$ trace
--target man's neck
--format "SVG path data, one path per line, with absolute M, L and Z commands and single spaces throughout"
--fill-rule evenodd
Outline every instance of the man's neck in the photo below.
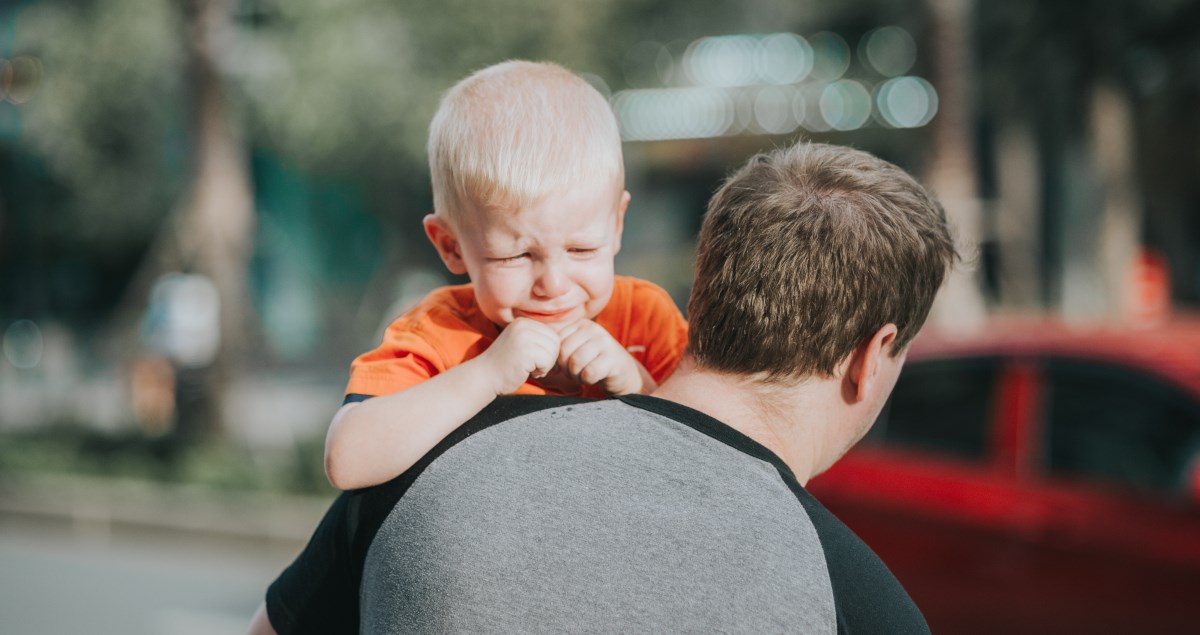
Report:
M 819 389 L 815 386 L 768 387 L 744 377 L 699 369 L 686 357 L 670 378 L 651 394 L 656 397 L 676 402 L 709 415 L 744 434 L 779 456 L 791 470 L 800 484 L 804 485 L 826 463 L 822 460 L 825 440 L 819 431 L 823 429 L 824 410 L 816 397 Z

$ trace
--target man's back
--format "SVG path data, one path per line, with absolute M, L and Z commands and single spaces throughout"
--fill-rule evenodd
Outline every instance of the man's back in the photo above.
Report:
M 802 489 L 781 461 L 762 446 L 712 418 L 672 402 L 639 396 L 598 402 L 508 397 L 488 408 L 403 477 L 383 486 L 351 494 L 328 515 L 308 551 L 335 549 L 336 571 L 314 571 L 309 552 L 278 580 L 267 596 L 273 624 L 283 633 L 287 624 L 314 625 L 309 611 L 323 613 L 342 627 L 358 613 L 363 632 L 586 630 L 620 631 L 919 632 L 927 628 L 916 607 L 875 556 Z M 324 579 L 329 592 L 312 589 L 311 579 Z

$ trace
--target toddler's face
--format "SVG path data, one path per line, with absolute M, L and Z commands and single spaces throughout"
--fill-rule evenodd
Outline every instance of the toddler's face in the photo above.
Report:
M 521 209 L 498 209 L 476 214 L 458 223 L 454 230 L 447 224 L 435 231 L 427 218 L 426 229 L 451 271 L 461 267 L 473 282 L 476 300 L 483 314 L 501 327 L 522 316 L 561 327 L 581 319 L 595 317 L 607 304 L 613 288 L 614 256 L 618 252 L 625 208 L 630 198 L 606 178 L 593 183 L 549 195 Z

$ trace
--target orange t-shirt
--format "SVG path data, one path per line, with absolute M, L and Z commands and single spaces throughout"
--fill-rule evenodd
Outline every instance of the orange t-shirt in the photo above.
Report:
M 390 324 L 379 347 L 361 355 L 353 361 L 346 393 L 378 396 L 398 392 L 479 355 L 499 336 L 499 328 L 480 312 L 475 302 L 472 284 L 438 288 L 431 292 L 413 308 Z M 593 320 L 608 331 L 660 384 L 671 374 L 682 355 L 687 340 L 685 320 L 669 295 L 654 283 L 630 277 L 616 276 L 612 295 L 607 305 Z M 515 394 L 564 394 L 530 380 L 520 387 Z M 605 397 L 603 389 L 597 386 L 584 386 L 575 395 L 590 397 Z

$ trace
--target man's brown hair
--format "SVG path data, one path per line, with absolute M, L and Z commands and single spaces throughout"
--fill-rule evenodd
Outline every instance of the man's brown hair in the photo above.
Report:
M 695 279 L 689 304 L 689 352 L 701 368 L 747 375 L 763 375 L 767 381 L 794 381 L 816 374 L 827 376 L 860 344 L 888 322 L 896 324 L 898 332 L 892 346 L 893 355 L 904 349 L 924 323 L 934 298 L 957 255 L 942 208 L 927 191 L 903 170 L 866 152 L 824 144 L 804 143 L 758 155 L 728 179 L 711 200 L 700 234 Z

